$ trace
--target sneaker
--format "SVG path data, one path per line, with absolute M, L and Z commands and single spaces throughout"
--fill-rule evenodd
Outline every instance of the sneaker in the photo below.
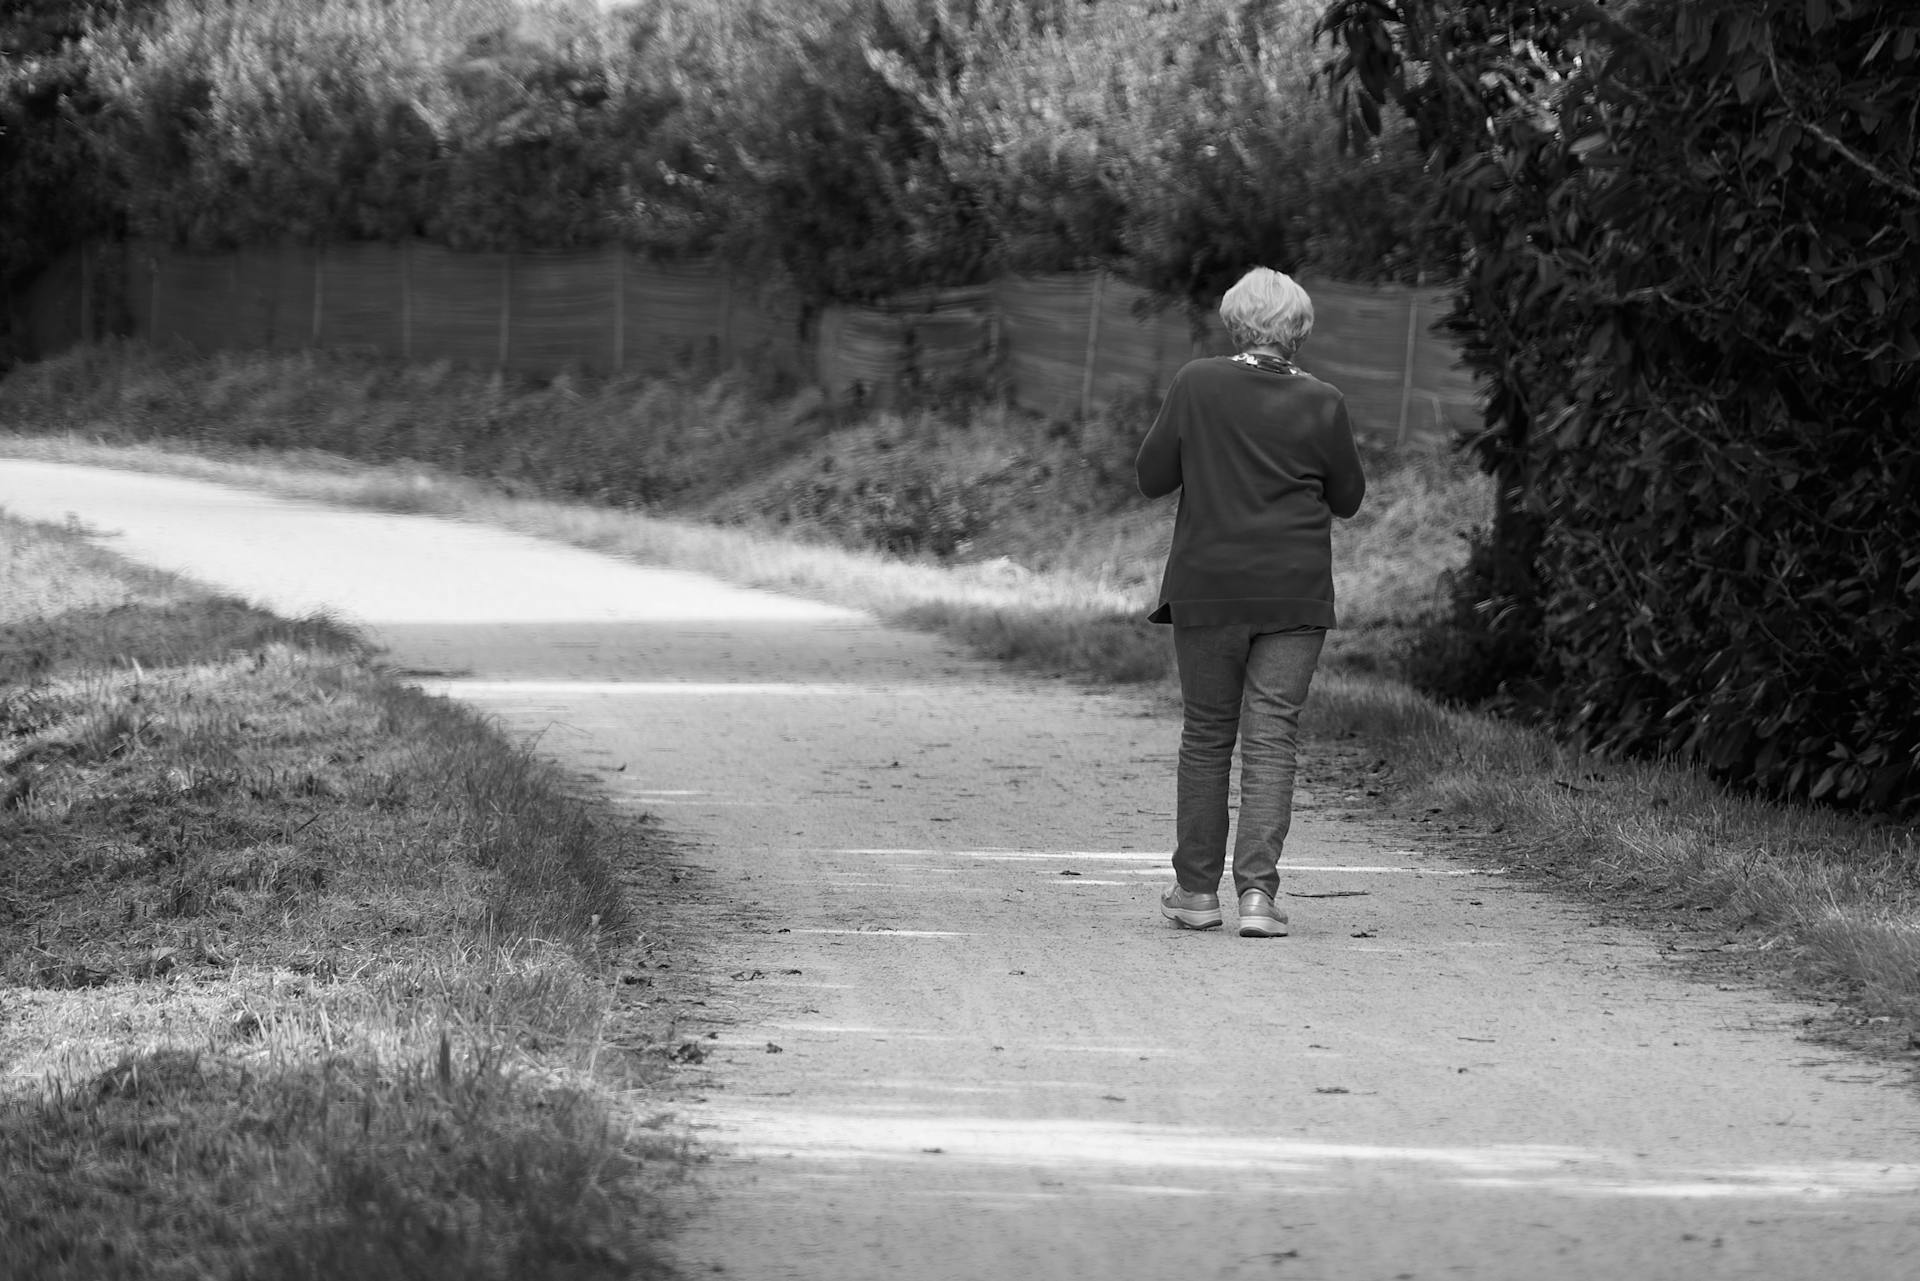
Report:
M 1161 914 L 1181 928 L 1200 930 L 1216 928 L 1222 925 L 1223 919 L 1218 896 L 1212 893 L 1190 892 L 1175 885 L 1161 896 Z
M 1265 891 L 1250 888 L 1239 896 L 1239 935 L 1243 937 L 1269 938 L 1286 936 L 1288 932 L 1288 915 L 1276 906 L 1273 899 Z

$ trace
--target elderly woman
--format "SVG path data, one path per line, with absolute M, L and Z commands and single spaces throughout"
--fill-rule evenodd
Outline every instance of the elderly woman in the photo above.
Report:
M 1171 623 L 1184 712 L 1177 778 L 1177 845 L 1172 861 L 1177 883 L 1162 896 L 1162 914 L 1181 928 L 1210 929 L 1224 923 L 1218 896 L 1227 847 L 1229 774 L 1237 739 L 1241 756 L 1240 803 L 1232 866 L 1241 936 L 1274 937 L 1287 934 L 1288 915 L 1277 907 L 1278 861 L 1290 826 L 1299 719 L 1327 631 L 1336 625 L 1331 567 L 1330 520 L 1354 516 L 1364 497 L 1365 480 L 1342 394 L 1294 365 L 1294 356 L 1313 326 L 1312 303 L 1304 290 L 1285 274 L 1255 267 L 1226 293 L 1219 310 L 1240 355 L 1192 360 L 1177 373 L 1137 457 L 1138 484 L 1148 498 L 1182 491 L 1154 623 Z

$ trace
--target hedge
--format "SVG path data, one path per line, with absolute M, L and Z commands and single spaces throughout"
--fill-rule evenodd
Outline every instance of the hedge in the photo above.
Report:
M 1697 759 L 1730 781 L 1793 798 L 1920 815 L 1920 223 L 1913 103 L 1920 100 L 1920 15 L 1910 5 L 1856 0 L 1664 0 L 1614 12 L 1574 0 L 1516 6 L 1358 1 L 1329 7 L 1337 79 L 1353 105 L 1399 104 L 1450 162 L 1445 186 L 1472 246 L 1452 323 L 1493 392 L 1478 453 L 1502 483 L 1502 515 L 1439 648 L 1508 658 L 1503 677 L 1567 731 L 1606 749 Z M 1402 72 L 1409 58 L 1439 70 L 1414 84 Z

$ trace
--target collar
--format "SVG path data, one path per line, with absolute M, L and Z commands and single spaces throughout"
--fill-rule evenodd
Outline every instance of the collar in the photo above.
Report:
M 1302 372 L 1295 364 L 1283 358 L 1260 353 L 1242 352 L 1230 358 L 1235 362 L 1266 372 L 1297 375 Z

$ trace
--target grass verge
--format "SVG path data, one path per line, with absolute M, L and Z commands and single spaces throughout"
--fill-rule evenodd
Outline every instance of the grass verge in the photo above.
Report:
M 173 363 L 133 349 L 103 349 L 16 374 L 0 387 L 0 409 L 26 433 L 0 441 L 6 454 L 164 470 L 331 501 L 479 519 L 582 546 L 850 605 L 952 636 L 990 657 L 1094 681 L 1136 683 L 1161 707 L 1174 706 L 1166 632 L 1141 621 L 1163 557 L 1171 510 L 1131 494 L 1130 463 L 1148 407 L 1125 407 L 1100 420 L 1059 428 L 991 410 L 922 409 L 841 425 L 799 397 L 766 408 L 731 384 L 650 383 L 644 401 L 620 384 L 521 386 L 435 367 L 413 374 L 338 358 L 233 356 Z M 1393 678 L 1396 651 L 1434 595 L 1436 576 L 1463 558 L 1462 534 L 1489 517 L 1487 485 L 1456 458 L 1425 444 L 1405 451 L 1368 450 L 1371 492 L 1359 519 L 1335 527 L 1343 631 L 1330 644 L 1309 716 L 1321 745 L 1364 739 L 1391 778 L 1382 790 L 1411 813 L 1437 814 L 1475 832 L 1504 860 L 1653 914 L 1682 910 L 1695 932 L 1718 929 L 1728 950 L 1774 980 L 1823 984 L 1896 1041 L 1920 1033 L 1919 876 L 1913 832 L 1731 796 L 1684 768 L 1588 758 L 1532 731 L 1434 705 Z M 573 500 L 583 467 L 558 468 L 536 483 L 532 464 L 500 443 L 537 434 L 541 456 L 607 458 L 623 432 L 648 435 L 648 458 L 673 457 L 679 479 L 644 511 Z M 480 416 L 486 448 L 451 457 L 462 414 Z M 375 447 L 350 460 L 330 451 L 352 421 Z M 393 459 L 413 438 L 428 442 L 419 462 Z M 628 400 L 659 416 L 638 424 Z M 423 397 L 408 378 L 447 393 Z
M 1731 794 L 1698 771 L 1669 763 L 1601 757 L 1569 748 L 1537 730 L 1439 706 L 1396 681 L 1335 674 L 1317 681 L 1308 730 L 1322 740 L 1354 735 L 1374 747 L 1395 806 L 1424 820 L 1438 819 L 1474 834 L 1474 845 L 1499 861 L 1576 888 L 1650 923 L 1708 939 L 1687 946 L 1766 977 L 1810 988 L 1845 1005 L 1840 1023 L 1858 1031 L 1848 1039 L 1894 1051 L 1920 1051 L 1920 832 L 1839 813 Z
M 669 1051 L 631 973 L 652 946 L 627 911 L 619 869 L 647 867 L 649 834 L 569 794 L 565 781 L 461 709 L 389 683 L 365 664 L 354 637 L 323 619 L 284 621 L 119 561 L 73 530 L 0 519 L 0 1011 L 0 1256 L 10 1277 L 565 1278 L 668 1275 L 655 1246 L 666 1225 L 664 1191 L 684 1174 L 688 1151 L 636 1106 Z

